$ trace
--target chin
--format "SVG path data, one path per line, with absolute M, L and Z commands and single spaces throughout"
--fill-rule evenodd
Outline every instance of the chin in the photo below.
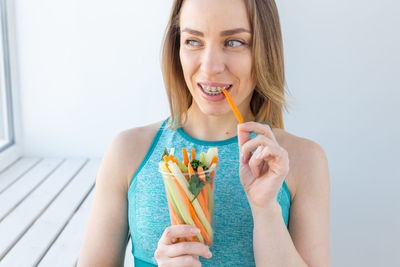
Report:
M 210 116 L 220 116 L 225 115 L 231 110 L 225 110 L 224 107 L 212 107 L 208 106 L 208 107 L 201 106 L 200 109 L 203 114 Z

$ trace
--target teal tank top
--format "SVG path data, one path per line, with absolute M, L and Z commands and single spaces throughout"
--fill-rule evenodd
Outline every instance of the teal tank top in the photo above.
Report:
M 238 171 L 239 167 L 239 152 L 237 136 L 221 141 L 203 141 L 190 136 L 181 128 L 173 130 L 165 127 L 168 117 L 158 130 L 144 159 L 132 179 L 128 192 L 128 217 L 135 267 L 157 266 L 154 254 L 160 238 L 166 227 L 171 226 L 165 189 L 161 175 L 158 171 L 158 163 L 165 148 L 175 148 L 175 156 L 182 162 L 181 148 L 185 147 L 189 152 L 193 146 L 198 153 L 205 152 L 211 147 L 218 147 L 219 165 L 215 176 L 214 195 L 214 237 L 213 244 L 210 248 L 213 255 L 209 260 L 199 256 L 202 266 L 255 266 L 253 250 L 253 220 L 251 210 L 240 180 Z M 286 183 L 284 182 L 276 198 L 282 209 L 282 215 L 286 226 L 288 226 L 289 212 L 291 197 Z M 250 132 L 253 139 L 258 134 Z

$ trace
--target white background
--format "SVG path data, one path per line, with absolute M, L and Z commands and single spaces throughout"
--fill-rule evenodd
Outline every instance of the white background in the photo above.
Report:
M 331 266 L 400 266 L 399 252 L 400 223 L 398 190 L 400 177 L 398 169 L 400 96 L 398 83 L 400 58 L 400 15 L 400 2 L 393 0 L 338 0 L 334 1 L 298 0 L 278 0 L 284 39 L 285 59 L 290 111 L 285 117 L 286 131 L 316 141 L 324 148 L 328 155 L 331 178 Z M 25 154 L 42 156 L 101 157 L 112 138 L 122 130 L 162 120 L 170 113 L 160 70 L 161 42 L 172 1 L 90 0 L 16 0 L 16 31 L 20 84 L 22 125 Z

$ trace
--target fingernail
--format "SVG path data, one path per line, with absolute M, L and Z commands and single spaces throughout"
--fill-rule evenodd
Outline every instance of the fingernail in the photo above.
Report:
M 207 255 L 208 258 L 212 257 L 212 254 L 209 250 L 209 253 Z

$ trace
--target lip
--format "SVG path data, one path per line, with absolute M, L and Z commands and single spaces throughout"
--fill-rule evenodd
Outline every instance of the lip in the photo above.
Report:
M 218 95 L 213 96 L 209 95 L 203 91 L 203 90 L 199 83 L 198 82 L 197 86 L 199 90 L 201 95 L 204 99 L 208 101 L 215 102 L 220 101 L 226 98 L 224 94 L 222 93 L 221 93 Z M 218 86 L 222 87 L 230 84 L 211 85 L 205 84 L 207 83 L 201 83 L 208 86 Z M 232 89 L 233 85 L 232 85 L 226 90 L 230 93 Z M 218 83 L 213 83 L 216 84 Z
M 224 87 L 232 84 L 217 83 L 217 82 L 204 81 L 206 82 L 200 82 L 197 84 L 202 84 L 207 86 L 218 87 Z

